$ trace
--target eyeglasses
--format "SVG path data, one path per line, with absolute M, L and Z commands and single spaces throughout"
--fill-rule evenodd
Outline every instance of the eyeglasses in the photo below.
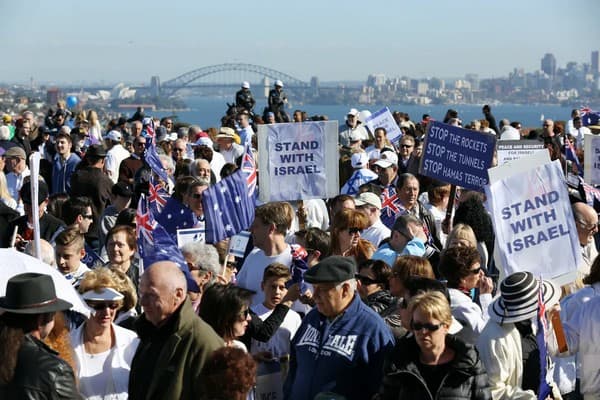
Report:
M 441 324 L 422 323 L 411 321 L 411 329 L 415 331 L 420 331 L 423 329 L 425 329 L 430 332 L 434 332 L 438 330 L 444 324 L 440 323 Z
M 469 274 L 476 275 L 478 275 L 482 269 L 480 266 L 479 268 L 475 269 L 469 271 Z
M 105 310 L 107 308 L 114 310 L 120 307 L 120 303 L 116 302 L 104 302 L 86 301 L 86 304 L 91 308 L 97 311 Z
M 202 193 L 194 193 L 189 196 L 193 198 L 194 199 L 201 199 L 202 197 Z
M 362 233 L 363 230 L 359 228 L 355 227 L 351 227 L 353 228 L 348 228 L 348 231 L 350 235 L 353 235 L 358 233 Z
M 87 215 L 82 215 L 82 218 L 86 219 L 93 220 L 93 215 L 91 214 L 85 214 Z
M 593 224 L 589 224 L 581 220 L 577 220 L 577 221 L 583 229 L 589 231 L 593 231 L 597 229 L 600 225 L 600 223 Z
M 381 283 L 371 278 L 370 277 L 358 274 L 356 274 L 355 277 L 358 280 L 363 284 L 365 285 L 376 284 Z

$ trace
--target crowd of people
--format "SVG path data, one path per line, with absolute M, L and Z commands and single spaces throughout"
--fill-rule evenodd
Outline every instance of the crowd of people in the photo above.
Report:
M 600 341 L 594 333 L 600 322 L 600 261 L 597 257 L 598 212 L 583 199 L 572 196 L 572 206 L 583 262 L 574 269 L 578 280 L 561 288 L 549 280 L 540 281 L 526 270 L 506 276 L 494 262 L 494 230 L 481 193 L 459 188 L 451 200 L 451 185 L 418 174 L 429 115 L 414 123 L 405 112 L 392 113 L 403 134 L 397 143 L 391 143 L 383 127 L 370 132 L 364 123 L 368 113 L 350 109 L 338 132 L 340 194 L 332 198 L 257 204 L 245 252 L 233 252 L 228 239 L 212 244 L 191 240 L 172 250 L 180 253 L 186 265 L 169 258 L 145 264 L 138 245 L 136 206 L 144 195 L 163 201 L 156 218 L 176 243 L 179 229 L 205 227 L 203 192 L 239 169 L 247 148 L 257 157 L 257 124 L 285 122 L 300 123 L 310 120 L 301 110 L 285 116 L 283 82 L 276 81 L 263 119 L 253 111 L 255 104 L 247 81 L 236 95 L 236 113 L 220 127 L 205 129 L 169 118 L 152 119 L 139 110 L 130 120 L 123 117 L 101 124 L 94 110 L 68 110 L 62 101 L 42 120 L 30 112 L 4 117 L 0 130 L 0 246 L 40 256 L 42 262 L 59 271 L 89 308 L 89 316 L 74 311 L 48 274 L 24 273 L 10 277 L 0 301 L 0 399 L 242 399 L 283 398 L 293 400 L 332 399 L 475 399 L 600 398 Z M 498 125 L 488 105 L 482 108 L 482 119 L 465 124 L 466 128 L 497 136 L 499 140 L 540 139 L 552 156 L 577 172 L 577 166 L 563 152 L 569 143 L 582 158 L 584 133 L 576 112 L 566 124 L 545 120 L 542 129 L 525 131 L 519 123 L 502 119 Z M 538 348 L 536 319 L 540 302 L 545 304 L 549 322 L 562 326 L 569 349 L 561 352 L 553 328 L 544 333 L 554 369 L 554 383 L 546 393 L 542 371 L 546 350 Z M 153 140 L 166 181 L 157 175 L 147 159 L 147 146 Z M 457 111 L 449 110 L 443 122 L 463 126 Z M 32 169 L 39 170 L 37 197 L 32 195 Z M 30 165 L 32 153 L 40 153 L 40 168 Z

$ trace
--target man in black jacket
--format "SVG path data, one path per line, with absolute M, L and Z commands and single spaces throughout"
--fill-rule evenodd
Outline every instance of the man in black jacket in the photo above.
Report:
M 0 328 L 1 337 L 5 340 L 0 341 L 0 353 L 3 359 L 0 369 L 0 399 L 81 399 L 76 387 L 73 370 L 66 362 L 58 357 L 58 353 L 46 346 L 42 341 L 50 332 L 54 326 L 54 316 L 56 312 L 69 309 L 72 305 L 56 296 L 54 283 L 49 275 L 34 273 L 25 273 L 14 276 L 8 280 L 5 297 L 0 297 L 0 311 L 4 311 Z

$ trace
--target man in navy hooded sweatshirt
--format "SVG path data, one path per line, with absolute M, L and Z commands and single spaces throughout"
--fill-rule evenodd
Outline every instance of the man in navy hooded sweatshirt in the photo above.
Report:
M 325 259 L 307 271 L 304 276 L 305 281 L 313 284 L 314 289 L 313 298 L 317 306 L 304 319 L 292 342 L 290 369 L 284 388 L 284 398 L 290 400 L 300 400 L 313 399 L 317 394 L 326 392 L 338 394 L 349 400 L 360 400 L 369 399 L 379 390 L 385 353 L 393 348 L 394 340 L 390 330 L 385 324 L 382 318 L 362 302 L 356 291 L 356 265 L 354 259 L 340 256 L 332 256 Z

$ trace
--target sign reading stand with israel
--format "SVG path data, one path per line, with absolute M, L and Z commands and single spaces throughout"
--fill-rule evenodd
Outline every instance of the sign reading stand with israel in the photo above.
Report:
M 493 135 L 457 127 L 437 122 L 428 123 L 428 129 L 424 144 L 420 168 L 420 174 L 469 189 L 483 191 L 483 186 L 489 183 L 488 170 L 491 166 L 497 137 Z
M 520 271 L 530 271 L 536 276 L 541 276 L 546 279 L 558 277 L 574 271 L 580 263 L 580 245 L 560 162 L 558 160 L 503 178 L 486 187 L 487 205 L 492 217 L 501 264 L 504 269 L 504 276 Z
M 334 197 L 339 193 L 338 160 L 338 134 L 337 121 L 320 121 L 318 122 L 291 123 L 260 125 L 258 130 L 259 162 L 259 198 L 262 202 L 281 201 Z
M 401 129 L 400 129 L 388 107 L 385 107 L 365 119 L 365 124 L 369 129 L 372 134 L 374 134 L 376 128 L 382 127 L 386 130 L 387 138 L 391 143 L 398 144 L 403 134 Z

